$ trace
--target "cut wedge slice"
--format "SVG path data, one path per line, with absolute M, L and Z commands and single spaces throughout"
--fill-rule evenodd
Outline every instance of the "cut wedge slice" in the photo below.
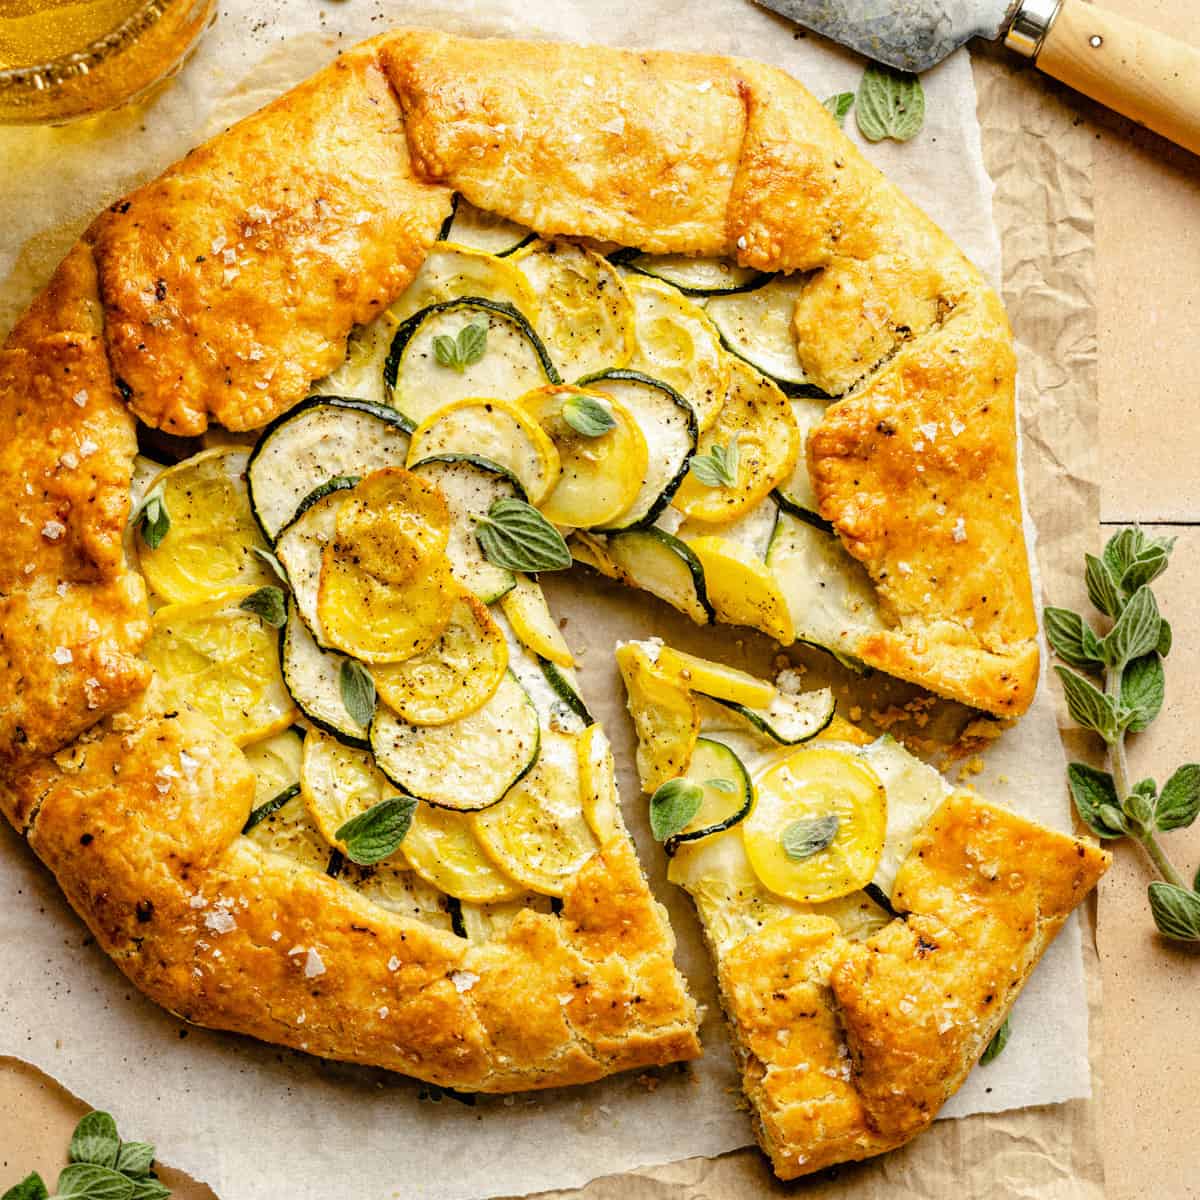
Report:
M 702 565 L 710 602 L 720 619 L 728 623 L 745 625 L 762 630 L 785 646 L 795 640 L 791 615 L 778 583 L 765 564 L 743 546 L 719 536 L 704 536 L 687 543 Z
M 699 706 L 689 690 L 676 677 L 658 668 L 640 644 L 629 642 L 618 646 L 616 657 L 627 691 L 627 703 L 638 736 L 637 765 L 643 790 L 651 794 L 662 784 L 685 773 L 690 762 L 700 727 Z
M 523 226 L 473 206 L 460 195 L 456 194 L 453 199 L 451 212 L 440 232 L 440 240 L 502 257 L 506 256 L 537 237 L 534 233 Z
M 588 528 L 605 525 L 627 510 L 638 495 L 647 472 L 648 458 L 647 442 L 634 416 L 619 400 L 600 391 L 554 386 L 527 393 L 518 403 L 536 421 L 556 447 L 562 470 L 553 488 L 539 505 L 545 518 L 558 525 L 573 528 Z M 613 424 L 611 428 L 594 436 L 580 432 L 567 419 L 572 409 L 563 406 L 578 405 L 582 398 L 599 406 Z
M 609 534 L 604 550 L 624 582 L 640 588 L 661 599 L 699 624 L 707 624 L 715 618 L 709 598 L 704 568 L 700 559 L 685 542 L 657 527 Z
M 777 689 L 772 685 L 746 672 L 695 656 L 665 645 L 658 654 L 657 666 L 663 671 L 678 676 L 685 686 L 694 691 L 749 707 L 767 707 L 778 697 Z
M 413 725 L 443 725 L 474 712 L 490 699 L 504 678 L 508 663 L 507 641 L 485 605 L 473 595 L 464 591 L 456 600 L 446 628 L 429 649 L 402 662 L 372 666 L 371 671 L 380 699 L 403 719 Z
M 419 876 L 448 895 L 464 902 L 488 904 L 517 900 L 526 890 L 499 869 L 485 853 L 477 837 L 469 814 L 418 804 L 411 825 L 401 847 L 404 858 Z
M 403 791 L 440 807 L 464 811 L 482 809 L 496 803 L 537 761 L 540 734 L 537 710 L 526 691 L 510 670 L 488 701 L 478 710 L 449 724 L 417 727 L 386 708 L 378 709 L 369 735 L 378 767 Z
M 239 606 L 256 588 L 242 588 L 205 602 L 163 606 L 152 617 L 150 636 L 142 652 L 163 680 L 175 704 L 196 708 L 239 746 L 258 741 L 289 727 L 298 714 L 280 673 L 278 633 L 259 616 Z
M 536 655 L 562 667 L 572 667 L 575 659 L 550 611 L 541 588 L 535 580 L 525 575 L 517 575 L 513 588 L 500 599 L 501 608 L 520 642 Z
M 581 787 L 577 736 L 548 731 L 543 733 L 538 762 L 499 803 L 473 817 L 476 834 L 489 857 L 509 876 L 539 893 L 561 896 L 565 886 L 599 848 L 599 842 L 585 816 Z
M 147 494 L 161 499 L 171 524 L 158 546 L 151 549 L 143 536 L 136 536 L 139 565 L 150 589 L 165 602 L 182 603 L 201 601 L 238 586 L 258 587 L 277 583 L 269 567 L 253 551 L 267 548 L 252 514 L 245 479 L 248 457 L 246 449 L 225 447 L 206 450 L 163 471 L 151 484 Z
M 520 404 L 504 400 L 468 398 L 454 401 L 433 412 L 413 434 L 409 460 L 413 464 L 429 458 L 471 454 L 497 464 L 520 481 L 530 504 L 540 505 L 552 492 L 560 477 L 561 466 L 558 451 L 537 420 Z

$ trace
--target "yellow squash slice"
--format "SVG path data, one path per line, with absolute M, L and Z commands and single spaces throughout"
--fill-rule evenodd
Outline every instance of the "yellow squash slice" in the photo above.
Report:
M 299 782 L 304 741 L 301 731 L 295 728 L 289 728 L 268 738 L 243 747 L 243 752 L 255 775 L 256 784 L 253 807 L 257 808 Z
M 450 513 L 442 493 L 417 475 L 396 466 L 376 471 L 362 479 L 347 495 L 336 512 L 336 540 L 340 549 L 351 553 L 356 565 L 383 582 L 399 584 L 408 580 L 423 566 L 443 555 L 448 545 L 450 526 Z
M 736 439 L 737 453 L 736 479 L 732 485 L 708 486 L 689 471 L 671 503 L 690 517 L 701 521 L 722 523 L 741 518 L 790 477 L 795 468 L 800 446 L 800 432 L 788 399 L 776 385 L 739 360 L 733 360 L 727 397 L 714 423 L 700 436 L 696 452 L 699 457 L 711 454 L 715 445 L 725 451 Z
M 486 605 L 464 589 L 454 603 L 449 622 L 438 639 L 426 650 L 402 662 L 375 665 L 371 670 L 380 699 L 404 719 L 413 725 L 442 725 L 476 711 L 496 692 L 508 665 L 508 644 Z
M 718 334 L 702 308 L 687 299 L 669 285 L 650 277 L 631 275 L 624 280 L 627 293 L 634 305 L 636 348 L 629 367 L 670 385 L 688 401 L 695 412 L 702 432 L 714 423 L 724 402 L 730 373 L 729 357 L 722 349 Z
M 580 787 L 584 816 L 596 836 L 603 844 L 621 828 L 614 762 L 610 744 L 600 725 L 592 724 L 576 735 L 580 780 Z
M 658 666 L 664 672 L 678 676 L 690 690 L 750 707 L 769 707 L 777 694 L 774 686 L 748 673 L 717 662 L 700 658 L 664 645 L 659 651 Z
M 500 606 L 518 639 L 535 654 L 562 667 L 574 667 L 574 658 L 550 611 L 541 588 L 537 582 L 527 576 L 518 574 L 513 588 L 501 597 Z
M 883 850 L 887 825 L 887 793 L 878 776 L 862 759 L 829 747 L 801 749 L 767 769 L 755 782 L 756 803 L 742 826 L 745 851 L 758 878 L 774 893 L 806 904 L 837 899 L 860 889 L 873 878 Z
M 484 852 L 468 814 L 418 804 L 412 824 L 401 846 L 403 856 L 418 875 L 447 894 L 463 901 L 486 904 L 518 899 L 525 889 L 499 869 Z
M 629 362 L 635 347 L 633 309 L 615 267 L 593 251 L 568 242 L 538 242 L 519 250 L 511 260 L 532 285 L 539 298 L 539 310 L 534 323 L 563 379 L 573 380 L 606 369 L 622 367 Z
M 511 304 L 533 323 L 538 313 L 539 304 L 536 293 L 523 274 L 508 261 L 482 250 L 455 243 L 442 242 L 432 248 L 412 282 L 386 312 L 386 319 L 395 325 L 433 304 L 466 297 L 479 297 L 498 302 Z
M 238 586 L 258 587 L 278 583 L 271 570 L 253 550 L 267 548 L 252 512 L 245 480 L 248 452 L 242 446 L 209 449 L 161 472 L 147 490 L 162 499 L 171 524 L 156 549 L 151 549 L 141 535 L 136 537 L 140 568 L 150 589 L 163 601 L 177 604 L 203 600 Z
M 537 763 L 497 804 L 473 817 L 476 834 L 489 857 L 508 875 L 535 891 L 561 897 L 566 884 L 600 846 L 584 812 L 576 736 L 545 730 Z
M 688 544 L 703 566 L 708 598 L 720 618 L 729 623 L 744 625 L 762 630 L 784 645 L 794 641 L 794 630 L 787 604 L 774 577 L 763 562 L 746 547 L 720 536 L 704 536 L 689 540 Z
M 246 837 L 270 853 L 281 856 L 304 868 L 320 872 L 327 870 L 333 852 L 313 823 L 302 797 L 296 794 L 280 807 L 266 813 L 246 833 Z
M 330 845 L 339 845 L 335 834 L 341 826 L 383 800 L 396 795 L 396 788 L 378 771 L 368 751 L 347 746 L 322 730 L 313 730 L 306 736 L 300 775 L 301 793 L 315 826 Z
M 430 457 L 449 454 L 467 454 L 487 459 L 508 470 L 522 485 L 531 504 L 539 505 L 556 485 L 560 472 L 559 456 L 554 444 L 535 419 L 516 403 L 497 399 L 467 398 L 451 402 L 433 412 L 413 433 L 409 456 L 410 465 Z
M 579 388 L 552 386 L 528 393 L 518 402 L 550 437 L 559 455 L 561 472 L 552 492 L 538 505 L 546 518 L 558 525 L 580 528 L 602 526 L 621 515 L 639 494 L 648 463 L 648 451 L 645 437 L 632 414 L 620 402 L 603 393 Z M 588 436 L 570 425 L 563 409 L 578 397 L 590 398 L 616 422 L 614 427 L 596 436 Z
M 240 746 L 255 742 L 289 727 L 298 714 L 282 678 L 278 653 L 279 633 L 253 612 L 238 607 L 256 589 L 243 587 L 202 603 L 166 605 L 155 613 L 143 654 L 167 684 L 174 702 L 196 708 Z
M 637 643 L 624 643 L 617 648 L 616 657 L 626 688 L 628 705 L 638 737 L 637 764 L 643 789 L 650 794 L 667 780 L 686 774 L 700 729 L 700 711 L 696 700 L 679 678 L 661 670 Z

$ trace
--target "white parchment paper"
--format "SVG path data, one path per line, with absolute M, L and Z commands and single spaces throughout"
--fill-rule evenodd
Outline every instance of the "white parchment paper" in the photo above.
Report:
M 94 946 L 44 870 L 5 826 L 0 845 L 0 1052 L 28 1060 L 156 1146 L 164 1158 L 211 1185 L 226 1200 L 354 1196 L 361 1199 L 457 1200 L 578 1185 L 596 1176 L 690 1156 L 719 1154 L 752 1141 L 748 1119 L 736 1104 L 737 1083 L 690 904 L 662 878 L 661 857 L 646 834 L 629 755 L 631 740 L 611 654 L 614 638 L 658 633 L 690 648 L 767 669 L 772 655 L 766 640 L 737 630 L 698 630 L 655 601 L 587 579 L 556 580 L 550 591 L 580 657 L 585 692 L 618 749 L 625 806 L 658 894 L 668 905 L 680 940 L 679 961 L 708 1012 L 703 1030 L 706 1058 L 688 1068 L 550 1093 L 482 1099 L 474 1107 L 419 1099 L 420 1085 L 392 1075 L 326 1063 L 232 1036 L 187 1028 L 140 996 Z M 426 24 L 464 32 L 522 35 L 741 54 L 780 64 L 820 95 L 856 88 L 861 61 L 778 20 L 745 0 L 571 0 L 410 3 L 227 0 L 218 22 L 182 75 L 145 107 L 58 130 L 0 130 L 0 328 L 9 326 L 96 210 L 169 164 L 192 145 L 311 73 L 345 45 L 398 24 Z M 1089 1094 L 1087 1034 L 1078 929 L 1073 921 L 1051 949 L 1016 1006 L 1013 1038 L 1001 1060 L 974 1073 L 943 1115 L 1043 1104 Z M 1000 250 L 991 221 L 991 186 L 982 166 L 970 65 L 960 54 L 925 77 L 928 119 L 916 142 L 867 147 L 869 155 L 942 225 L 995 281 Z M 990 751 L 980 789 L 1054 825 L 1068 827 L 1063 755 L 1045 690 L 1030 713 Z

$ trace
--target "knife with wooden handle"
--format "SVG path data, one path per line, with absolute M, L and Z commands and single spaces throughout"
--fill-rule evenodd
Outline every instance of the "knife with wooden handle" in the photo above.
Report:
M 1200 155 L 1200 49 L 1081 0 L 892 0 L 882 4 L 877 0 L 757 0 L 761 4 L 810 29 L 891 67 L 920 74 L 975 36 L 1000 40 L 1055 78 Z

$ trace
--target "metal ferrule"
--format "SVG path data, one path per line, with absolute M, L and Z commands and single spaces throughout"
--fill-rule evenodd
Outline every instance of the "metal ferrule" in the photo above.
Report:
M 1040 51 L 1046 35 L 1053 24 L 1061 7 L 1062 0 L 1023 0 L 1005 36 L 1005 45 L 1027 58 L 1035 59 Z

